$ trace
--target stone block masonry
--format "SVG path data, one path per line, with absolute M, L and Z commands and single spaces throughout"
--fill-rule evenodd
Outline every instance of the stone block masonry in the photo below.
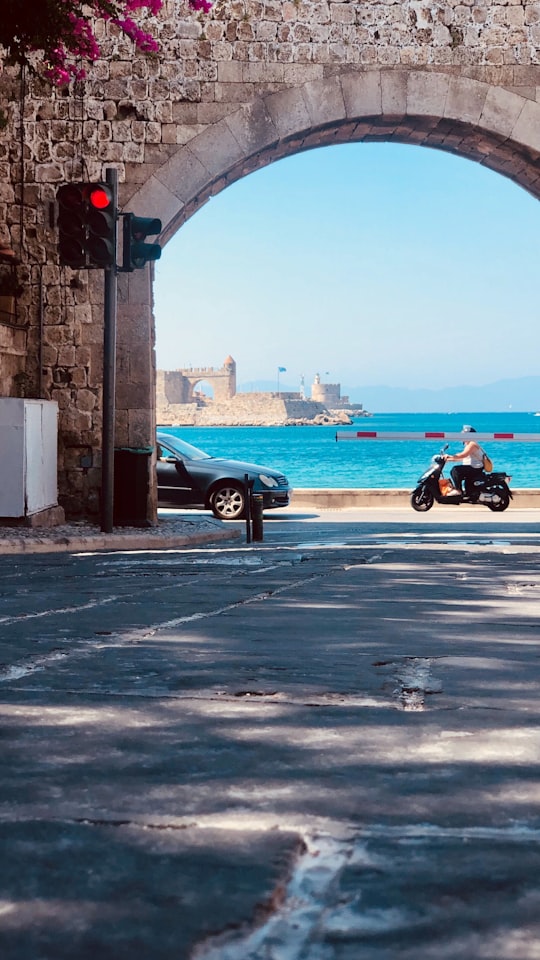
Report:
M 300 423 L 351 423 L 350 419 L 345 416 L 333 415 L 323 404 L 309 400 L 292 400 L 262 393 L 239 393 L 227 401 L 214 401 L 204 404 L 166 404 L 157 406 L 157 421 L 159 425 L 184 426 L 241 426 L 245 425 L 260 426 L 286 425 Z
M 222 368 L 188 368 L 172 371 L 158 370 L 156 380 L 156 407 L 158 424 L 179 426 L 188 425 L 281 425 L 295 423 L 351 423 L 350 418 L 342 410 L 336 415 L 323 400 L 321 395 L 306 401 L 299 393 L 236 392 L 236 363 L 229 355 Z M 214 388 L 214 398 L 210 399 L 202 394 L 197 394 L 196 388 L 204 381 Z M 339 385 L 331 385 L 330 398 L 338 404 L 340 399 Z M 317 387 L 322 392 L 322 387 L 318 373 L 313 388 Z
M 100 274 L 59 267 L 54 212 L 57 186 L 68 180 L 101 180 L 110 166 L 119 172 L 121 209 L 162 218 L 164 244 L 209 198 L 239 178 L 275 160 L 317 146 L 374 140 L 412 143 L 449 151 L 480 162 L 540 196 L 540 3 L 531 1 L 485 0 L 463 3 L 452 0 L 358 0 L 354 2 L 297 0 L 262 3 L 257 0 L 218 0 L 209 16 L 191 14 L 181 0 L 168 0 L 152 23 L 161 49 L 157 57 L 142 56 L 109 22 L 97 22 L 103 55 L 89 70 L 87 81 L 70 91 L 57 90 L 4 60 L 0 81 L 0 108 L 7 122 L 0 134 L 0 243 L 13 249 L 21 261 L 17 271 L 23 290 L 17 304 L 19 332 L 6 327 L 0 339 L 0 385 L 4 395 L 56 399 L 60 409 L 59 495 L 68 517 L 94 517 L 100 508 L 103 354 L 103 283 Z M 154 332 L 151 277 L 147 269 L 119 277 L 116 445 L 143 449 L 154 443 L 156 418 Z M 155 518 L 155 490 L 148 489 L 146 515 Z M 182 309 L 180 263 L 178 307 Z

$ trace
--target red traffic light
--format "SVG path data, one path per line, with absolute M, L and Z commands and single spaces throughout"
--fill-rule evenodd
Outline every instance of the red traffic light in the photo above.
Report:
M 111 205 L 113 201 L 112 192 L 102 186 L 98 186 L 90 190 L 89 197 L 89 202 L 94 208 L 102 210 L 105 209 Z
M 61 264 L 69 266 L 74 269 L 97 269 L 115 266 L 116 262 L 117 211 L 114 191 L 105 183 L 70 182 L 59 187 L 57 192 L 58 208 L 59 252 Z

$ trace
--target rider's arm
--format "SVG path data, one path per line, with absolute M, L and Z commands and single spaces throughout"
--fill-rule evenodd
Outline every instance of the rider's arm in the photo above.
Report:
M 474 441 L 469 441 L 460 453 L 448 456 L 445 458 L 449 461 L 453 461 L 460 460 L 464 459 L 472 454 L 472 452 L 477 445 Z

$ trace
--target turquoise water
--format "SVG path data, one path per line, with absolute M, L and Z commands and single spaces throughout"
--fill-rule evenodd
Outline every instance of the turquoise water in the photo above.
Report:
M 540 418 L 530 413 L 507 413 L 412 414 L 378 414 L 358 420 L 353 426 L 253 427 L 193 427 L 163 428 L 213 455 L 245 460 L 281 470 L 295 488 L 412 488 L 434 454 L 439 451 L 443 441 L 335 441 L 336 430 L 343 431 L 359 429 L 407 432 L 442 431 L 459 431 L 464 423 L 472 424 L 478 432 L 540 433 Z M 540 443 L 489 442 L 484 444 L 494 463 L 494 469 L 505 470 L 512 475 L 512 488 L 540 487 Z M 462 449 L 459 443 L 450 443 L 450 451 Z

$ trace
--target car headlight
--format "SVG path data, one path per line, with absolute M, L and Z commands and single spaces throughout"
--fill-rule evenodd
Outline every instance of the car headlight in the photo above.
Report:
M 268 476 L 263 474 L 259 474 L 259 479 L 265 486 L 270 487 L 276 487 L 279 485 L 277 480 L 273 477 Z

